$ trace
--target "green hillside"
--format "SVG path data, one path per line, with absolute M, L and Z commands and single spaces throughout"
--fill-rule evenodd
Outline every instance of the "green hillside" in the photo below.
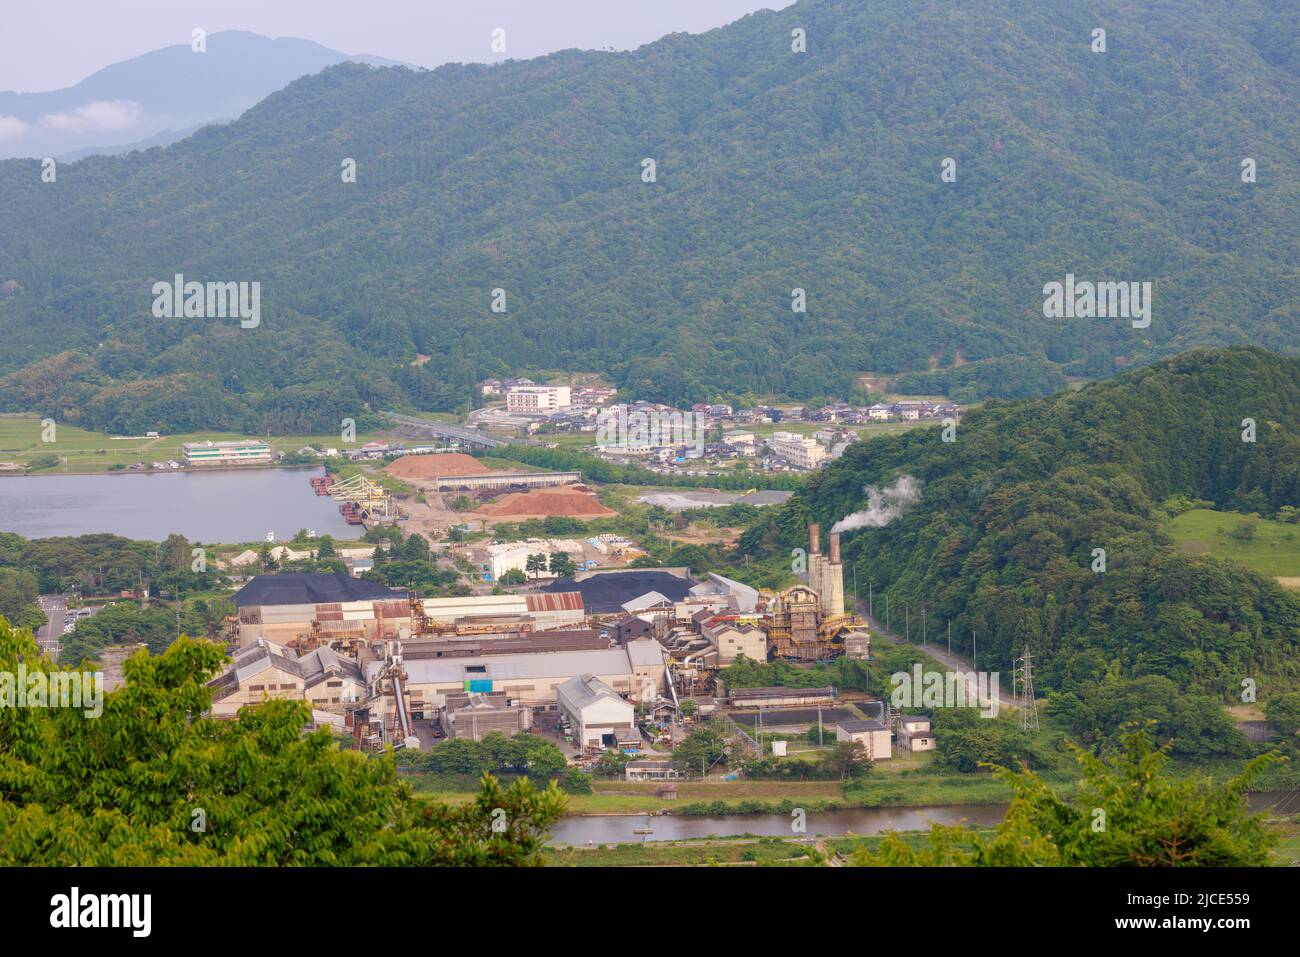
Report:
M 1242 347 L 1199 351 L 1046 399 L 992 403 L 962 420 L 954 442 L 944 442 L 938 427 L 853 445 L 839 461 L 811 479 L 779 513 L 746 534 L 741 549 L 756 553 L 785 550 L 801 541 L 805 522 L 818 519 L 825 528 L 866 507 L 865 486 L 890 486 L 905 474 L 920 484 L 919 500 L 886 526 L 845 532 L 844 553 L 862 587 L 872 581 L 877 612 L 888 595 L 897 622 L 906 601 L 915 627 L 918 609 L 926 607 L 934 635 L 951 619 L 954 647 L 969 655 L 975 632 L 981 667 L 1006 673 L 1027 644 L 1037 654 L 1039 690 L 1069 694 L 1076 708 L 1109 700 L 1113 716 L 1157 717 L 1164 701 L 1208 721 L 1218 708 L 1192 707 L 1196 694 L 1237 701 L 1244 678 L 1256 681 L 1263 697 L 1300 685 L 1300 597 L 1241 563 L 1183 550 L 1168 533 L 1163 502 L 1176 496 L 1207 501 L 1217 508 L 1289 517 L 1300 500 L 1300 360 Z M 1256 442 L 1243 442 L 1241 422 L 1256 420 Z M 1105 720 L 1075 716 L 1084 726 Z M 1096 563 L 1104 548 L 1104 571 Z
M 1068 0 L 805 0 L 698 36 L 673 35 L 629 53 L 564 52 L 531 61 L 420 71 L 341 65 L 294 83 L 233 122 L 164 149 L 61 166 L 56 183 L 42 183 L 37 161 L 0 162 L 0 398 L 0 408 L 40 412 L 102 430 L 250 428 L 279 433 L 331 428 L 363 406 L 450 409 L 470 403 L 474 379 L 524 367 L 606 370 L 628 394 L 675 401 L 751 393 L 805 398 L 850 393 L 854 373 L 905 374 L 902 388 L 971 398 L 1036 396 L 1063 388 L 1065 374 L 1095 378 L 1200 344 L 1251 343 L 1289 351 L 1300 338 L 1300 161 L 1300 47 L 1288 0 L 1112 0 L 1098 11 Z M 228 319 L 154 319 L 151 285 L 179 273 L 191 280 L 262 282 L 262 322 L 255 330 Z M 1155 301 L 1148 329 L 1121 319 L 1044 319 L 1043 286 L 1070 274 L 1086 280 L 1152 281 Z M 490 312 L 492 289 L 507 290 L 507 313 Z M 1091 30 L 1107 28 L 1107 52 L 1091 52 Z M 806 289 L 807 313 L 791 312 L 792 289 Z M 791 52 L 792 29 L 807 30 L 807 52 Z M 1257 182 L 1241 182 L 1242 158 L 1256 160 Z M 956 182 L 940 181 L 943 158 L 956 159 Z M 356 159 L 357 182 L 342 182 L 343 159 Z M 642 159 L 656 160 L 656 182 L 642 182 Z

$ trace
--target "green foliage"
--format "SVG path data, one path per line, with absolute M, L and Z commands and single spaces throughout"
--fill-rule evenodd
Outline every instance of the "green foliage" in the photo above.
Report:
M 942 708 L 935 711 L 933 726 L 936 743 L 936 754 L 933 767 L 971 773 L 989 765 L 1020 767 L 1038 765 L 1043 761 L 1036 751 L 1032 736 L 1020 728 L 1015 717 L 1004 714 L 993 718 L 983 717 L 978 710 L 969 708 Z
M 727 741 L 723 734 L 711 724 L 693 729 L 672 751 L 672 763 L 676 768 L 689 772 L 706 770 L 721 760 L 727 754 Z
M 136 602 L 123 601 L 111 604 L 92 617 L 79 619 L 71 637 L 63 643 L 60 661 L 71 665 L 95 659 L 100 650 L 113 645 L 143 643 L 152 654 L 161 654 L 177 637 L 177 618 L 174 610 L 150 606 L 142 609 Z
M 517 568 L 511 568 L 504 572 L 498 579 L 499 584 L 506 586 L 514 586 L 526 584 L 527 577 L 523 571 Z
M 841 459 L 809 478 L 806 488 L 741 537 L 741 550 L 762 555 L 785 554 L 805 541 L 809 520 L 828 526 L 865 506 L 864 486 L 888 486 L 905 474 L 920 484 L 920 500 L 887 526 L 849 531 L 843 545 L 847 578 L 856 564 L 859 582 L 872 582 L 877 615 L 889 600 L 897 624 L 904 602 L 927 608 L 930 622 L 952 622 L 953 648 L 970 657 L 974 632 L 980 666 L 1006 673 L 1027 645 L 1035 652 L 1037 690 L 1074 691 L 1084 699 L 1107 673 L 1166 676 L 1177 688 L 1228 700 L 1244 675 L 1272 674 L 1288 685 L 1300 679 L 1300 597 L 1234 562 L 1180 551 L 1165 533 L 1162 503 L 1178 496 L 1268 514 L 1300 498 L 1300 437 L 1288 423 L 1300 422 L 1300 361 L 1252 348 L 1201 350 L 1046 399 L 991 404 L 964 417 L 954 443 L 941 442 L 938 430 L 919 429 L 850 446 Z M 1258 419 L 1257 443 L 1241 442 L 1241 422 L 1246 416 Z M 1105 571 L 1093 571 L 1098 549 L 1105 549 Z
M 556 745 L 537 735 L 521 733 L 508 737 L 498 732 L 491 732 L 480 741 L 464 738 L 457 738 L 446 741 L 414 758 L 412 762 L 413 766 L 429 772 L 478 775 L 489 772 L 528 776 L 537 780 L 546 780 L 561 773 L 566 767 L 565 757 Z
M 1025 0 L 973 0 L 962 5 L 804 0 L 796 15 L 815 45 L 806 56 L 789 54 L 791 13 L 766 10 L 705 34 L 676 33 L 621 55 L 571 50 L 531 60 L 415 71 L 341 64 L 297 81 L 233 121 L 166 148 L 87 161 L 50 196 L 27 159 L 0 163 L 0 261 L 22 291 L 0 299 L 0 401 L 10 408 L 37 408 L 112 432 L 225 426 L 280 434 L 329 428 L 367 408 L 467 409 L 478 377 L 526 367 L 608 370 L 624 395 L 684 402 L 747 393 L 808 397 L 853 394 L 857 373 L 936 372 L 911 382 L 985 396 L 1054 389 L 1064 374 L 1100 377 L 1191 344 L 1247 341 L 1290 349 L 1300 338 L 1294 291 L 1298 160 L 1283 144 L 1300 141 L 1296 88 L 1294 44 L 1282 0 L 1231 6 L 1206 0 L 1118 7 L 1106 21 L 1113 37 L 1142 37 L 1118 58 L 1089 52 L 1086 11 Z M 149 282 L 171 277 L 200 217 L 206 230 L 189 279 L 273 282 L 257 330 L 228 321 L 153 318 Z M 1115 320 L 1043 320 L 1039 290 L 1072 264 L 1088 279 L 1152 279 L 1159 319 L 1146 331 Z M 356 185 L 326 191 L 320 159 L 348 142 L 369 159 Z M 1219 143 L 1263 144 L 1260 182 L 1244 187 Z M 961 162 L 956 183 L 942 182 L 936 143 Z M 809 290 L 808 312 L 791 316 L 792 275 Z M 490 315 L 487 289 L 509 289 L 509 313 Z M 657 182 L 639 179 L 647 143 L 656 145 Z M 1214 66 L 1185 53 L 1214 45 Z
M 864 846 L 854 853 L 855 864 L 906 866 L 1256 866 L 1268 864 L 1270 848 L 1277 840 L 1251 812 L 1244 798 L 1248 783 L 1274 758 L 1267 756 L 1253 760 L 1241 775 L 1219 784 L 1204 776 L 1178 778 L 1166 773 L 1167 754 L 1152 744 L 1150 728 L 1129 727 L 1121 737 L 1118 748 L 1099 757 L 1072 745 L 1084 777 L 1070 801 L 1057 796 L 1033 771 L 1012 772 L 1004 768 L 999 771 L 1017 790 L 1005 819 L 989 838 L 963 827 L 934 827 L 928 847 L 914 848 L 891 833 L 875 853 Z
M 1087 744 L 1118 736 L 1122 726 L 1135 719 L 1150 721 L 1159 740 L 1171 740 L 1171 753 L 1188 758 L 1243 756 L 1247 753 L 1247 743 L 1216 699 L 1208 695 L 1181 691 L 1174 681 L 1162 675 L 1149 675 L 1131 680 L 1111 675 L 1079 692 L 1068 691 L 1050 696 L 1051 712 L 1068 720 L 1073 734 Z
M 105 533 L 27 540 L 15 534 L 0 532 L 0 568 L 14 568 L 36 577 L 39 593 L 51 593 L 79 588 L 84 595 L 109 594 L 136 589 L 142 580 L 152 585 L 153 593 L 179 597 L 219 587 L 223 581 L 210 555 L 206 572 L 193 572 L 191 548 L 196 545 L 180 535 L 171 535 L 162 543 L 136 541 Z
M 1300 731 L 1300 692 L 1288 692 L 1268 699 L 1264 704 L 1265 715 L 1274 726 L 1275 732 L 1285 740 L 1292 740 Z
M 589 795 L 593 793 L 592 782 L 592 775 L 586 773 L 575 768 L 568 768 L 560 777 L 558 781 L 559 789 L 566 794 L 579 795 Z
M 225 659 L 218 645 L 181 638 L 159 657 L 140 653 L 125 663 L 126 686 L 104 696 L 103 715 L 95 719 L 66 708 L 0 708 L 0 863 L 10 866 L 298 865 L 302 866 L 519 865 L 536 863 L 545 832 L 562 811 L 563 797 L 554 787 L 540 793 L 525 779 L 504 788 L 488 774 L 475 801 L 456 808 L 422 801 L 397 776 L 393 758 L 340 751 L 327 730 L 303 734 L 310 713 L 304 703 L 276 701 L 245 709 L 231 722 L 204 717 L 212 694 L 206 683 Z M 20 654 L 29 670 L 49 668 L 30 637 L 0 620 L 0 670 L 15 671 Z M 505 832 L 492 830 L 496 808 L 505 809 Z

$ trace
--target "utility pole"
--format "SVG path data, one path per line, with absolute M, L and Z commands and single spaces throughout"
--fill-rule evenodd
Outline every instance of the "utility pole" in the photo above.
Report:
M 978 661 L 977 650 L 976 635 L 974 627 L 972 627 L 972 644 L 974 669 L 978 671 Z
M 951 620 L 949 619 L 947 624 L 948 640 L 948 652 L 950 656 L 952 652 L 952 641 L 951 624 Z
M 889 595 L 887 593 L 885 598 L 886 602 L 886 632 L 892 633 L 891 628 L 890 601 Z
M 824 742 L 823 737 L 822 710 L 819 702 L 818 709 L 818 720 L 819 742 L 819 746 L 822 746 Z

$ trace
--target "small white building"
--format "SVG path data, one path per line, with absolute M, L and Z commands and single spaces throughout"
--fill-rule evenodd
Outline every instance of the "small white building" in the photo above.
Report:
M 577 744 L 584 749 L 590 747 L 616 747 L 620 741 L 625 741 L 636 727 L 634 706 L 602 681 L 588 673 L 568 679 L 556 688 L 557 705 L 560 711 L 569 721 Z
M 899 747 L 913 752 L 924 751 L 930 751 L 935 749 L 935 738 L 932 731 L 931 719 L 922 717 L 904 716 L 899 718 L 897 736 Z
M 891 759 L 892 755 L 890 730 L 882 723 L 874 720 L 847 720 L 836 723 L 836 738 L 837 742 L 853 741 L 861 744 L 868 759 L 874 761 Z

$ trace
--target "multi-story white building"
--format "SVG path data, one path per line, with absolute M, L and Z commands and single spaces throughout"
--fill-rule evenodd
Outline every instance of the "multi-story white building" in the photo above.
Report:
M 569 407 L 571 403 L 571 389 L 567 386 L 517 386 L 508 390 L 506 397 L 507 412 L 534 413 L 551 411 Z
M 773 433 L 769 440 L 769 444 L 774 453 L 795 467 L 807 469 L 817 468 L 827 457 L 826 449 L 813 439 L 795 433 L 779 431 Z
M 271 462 L 271 449 L 267 443 L 259 441 L 207 441 L 198 443 L 183 443 L 182 448 L 186 466 L 216 464 L 234 464 L 267 463 Z

